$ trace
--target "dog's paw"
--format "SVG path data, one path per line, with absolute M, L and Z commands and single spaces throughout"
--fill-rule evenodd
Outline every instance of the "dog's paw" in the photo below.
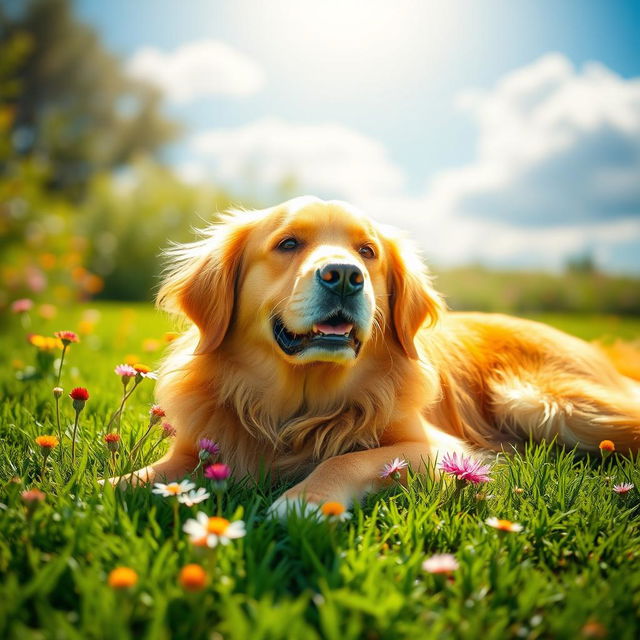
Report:
M 317 518 L 321 513 L 319 504 L 305 499 L 302 495 L 288 497 L 286 494 L 279 497 L 269 508 L 267 513 L 270 517 L 284 520 L 289 516 L 293 514 L 299 517 Z

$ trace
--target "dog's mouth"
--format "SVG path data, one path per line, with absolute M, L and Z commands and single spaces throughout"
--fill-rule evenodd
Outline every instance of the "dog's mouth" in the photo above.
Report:
M 352 318 L 341 311 L 332 314 L 321 321 L 314 323 L 311 331 L 303 334 L 295 333 L 287 329 L 280 317 L 276 317 L 273 322 L 273 333 L 278 346 L 288 355 L 296 355 L 312 347 L 330 351 L 337 351 L 343 349 L 352 349 L 357 357 L 362 344 L 356 335 L 356 327 Z

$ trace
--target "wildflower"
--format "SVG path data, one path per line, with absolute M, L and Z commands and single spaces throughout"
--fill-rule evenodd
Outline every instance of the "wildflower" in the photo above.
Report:
M 164 339 L 166 343 L 170 343 L 177 339 L 178 338 L 180 334 L 178 332 L 170 331 L 169 332 L 165 332 L 164 337 Z
M 436 554 L 422 562 L 422 569 L 428 573 L 437 574 L 446 574 L 454 572 L 459 568 L 459 564 L 453 555 L 449 554 Z
M 79 336 L 75 332 L 69 331 L 58 331 L 54 333 L 55 337 L 61 340 L 64 346 L 67 346 L 72 343 L 79 343 Z
M 28 342 L 37 348 L 42 351 L 53 351 L 51 350 L 62 348 L 63 346 L 62 342 L 58 339 L 53 337 L 44 336 L 36 334 L 30 334 L 28 337 Z
M 155 494 L 161 495 L 164 497 L 170 497 L 179 495 L 190 491 L 195 488 L 195 484 L 187 480 L 183 480 L 180 482 L 174 482 L 166 484 L 162 483 L 155 483 L 152 492 Z
M 164 422 L 162 425 L 162 429 L 161 436 L 162 439 L 166 438 L 175 437 L 177 432 L 175 428 L 168 422 Z
M 46 498 L 46 494 L 38 489 L 34 488 L 32 489 L 21 492 L 21 499 L 27 510 L 27 517 L 30 518 L 35 511 Z
M 159 405 L 155 404 L 150 408 L 149 415 L 150 413 L 150 427 L 156 424 L 166 415 L 163 409 Z
M 114 453 L 119 450 L 120 442 L 121 439 L 119 434 L 115 433 L 107 433 L 103 438 L 110 452 Z
M 127 384 L 130 378 L 136 377 L 136 371 L 131 365 L 127 364 L 120 364 L 115 367 L 114 372 L 122 378 L 123 384 Z
M 233 522 L 221 517 L 209 517 L 203 512 L 198 512 L 196 519 L 188 519 L 184 525 L 183 529 L 189 536 L 192 543 L 198 546 L 207 546 L 212 548 L 220 544 L 226 545 L 233 539 L 244 537 L 246 533 L 244 521 L 240 520 Z
M 400 471 L 408 466 L 408 464 L 405 459 L 395 458 L 392 462 L 385 465 L 383 469 L 380 473 L 380 478 L 385 478 L 392 477 L 397 480 L 400 478 Z
M 602 440 L 599 445 L 599 449 L 603 452 L 611 452 L 615 451 L 615 445 L 613 441 L 609 440 Z
M 615 485 L 614 485 L 612 489 L 613 491 L 619 494 L 625 494 L 632 490 L 634 488 L 634 484 L 630 483 L 623 483 Z
M 455 476 L 457 480 L 477 484 L 487 482 L 490 480 L 489 474 L 490 468 L 471 458 L 467 458 L 462 455 L 458 458 L 457 453 L 445 454 L 439 468 L 444 472 Z
M 72 450 L 71 448 L 72 465 L 75 460 L 75 449 L 76 437 L 79 419 L 79 416 L 85 405 L 89 397 L 88 389 L 81 387 L 77 387 L 72 390 L 69 395 L 72 399 L 75 412 L 75 417 L 72 438 Z
M 54 387 L 52 391 L 55 398 L 58 399 L 61 397 L 64 391 L 62 387 Z
M 220 451 L 219 445 L 212 440 L 207 438 L 202 438 L 199 442 L 199 457 L 201 461 L 205 461 L 211 457 L 216 456 Z
M 198 591 L 202 589 L 206 586 L 207 579 L 207 575 L 203 567 L 197 564 L 188 564 L 181 569 L 179 576 L 179 582 L 182 587 L 188 591 Z
M 520 532 L 523 528 L 521 524 L 504 519 L 499 519 L 495 517 L 491 517 L 486 520 L 486 524 L 496 529 L 501 531 L 512 532 Z
M 73 401 L 73 405 L 77 412 L 83 409 L 86 402 L 89 398 L 89 393 L 87 389 L 82 387 L 77 387 L 71 390 L 69 395 Z
M 42 435 L 35 438 L 35 442 L 39 445 L 43 454 L 49 455 L 52 449 L 56 447 L 59 443 L 58 438 L 52 435 Z
M 229 478 L 231 471 L 229 466 L 225 464 L 220 463 L 216 463 L 205 467 L 204 476 L 217 482 L 223 482 Z
M 157 379 L 157 374 L 152 371 L 151 368 L 146 365 L 140 363 L 136 363 L 132 365 L 136 372 L 136 379 L 140 380 L 144 378 Z
M 178 494 L 177 498 L 180 503 L 184 504 L 188 507 L 191 507 L 209 498 L 211 494 L 201 487 L 194 491 L 193 490 L 186 493 L 182 493 Z
M 108 580 L 109 586 L 115 589 L 126 589 L 134 586 L 138 580 L 138 575 L 133 569 L 126 567 L 119 567 L 114 569 L 109 573 Z
M 588 620 L 584 625 L 581 630 L 583 637 L 588 638 L 605 638 L 608 634 L 606 628 L 599 622 L 595 620 Z
M 33 301 L 24 297 L 23 299 L 18 299 L 14 301 L 11 305 L 11 311 L 16 314 L 29 312 L 33 306 Z
M 328 519 L 334 519 L 342 521 L 347 520 L 352 516 L 347 510 L 343 503 L 330 501 L 322 504 L 321 509 L 322 514 Z

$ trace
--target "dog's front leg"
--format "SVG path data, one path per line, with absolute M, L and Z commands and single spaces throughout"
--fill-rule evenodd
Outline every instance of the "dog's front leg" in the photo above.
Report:
M 113 486 L 121 486 L 145 484 L 156 482 L 168 482 L 180 479 L 194 470 L 198 463 L 198 459 L 196 454 L 179 450 L 173 450 L 160 460 L 148 466 L 126 474 L 122 476 L 110 478 L 109 480 Z
M 425 471 L 427 460 L 430 454 L 429 445 L 425 440 L 420 442 L 405 442 L 363 451 L 349 453 L 325 460 L 304 480 L 287 491 L 272 505 L 271 511 L 280 516 L 286 515 L 291 508 L 297 508 L 303 511 L 311 510 L 325 502 L 334 501 L 349 505 L 352 501 L 360 499 L 365 493 L 378 490 L 391 483 L 394 479 L 381 477 L 385 464 L 390 463 L 396 458 L 401 458 L 409 464 L 414 472 Z M 402 470 L 401 479 L 406 479 L 406 471 Z

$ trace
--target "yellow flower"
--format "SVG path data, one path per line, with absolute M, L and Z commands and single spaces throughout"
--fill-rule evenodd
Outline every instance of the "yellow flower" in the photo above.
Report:
M 118 567 L 111 571 L 108 577 L 108 582 L 109 586 L 115 589 L 125 589 L 134 586 L 138 580 L 138 575 L 133 569 L 126 567 Z

